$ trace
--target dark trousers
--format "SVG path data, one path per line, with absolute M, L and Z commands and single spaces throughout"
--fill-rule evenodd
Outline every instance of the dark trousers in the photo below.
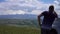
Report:
M 41 28 L 41 34 L 58 34 L 58 32 L 54 29 L 52 28 L 51 30 L 47 29 Z
M 41 28 L 41 34 L 50 34 L 50 30 L 48 29 Z

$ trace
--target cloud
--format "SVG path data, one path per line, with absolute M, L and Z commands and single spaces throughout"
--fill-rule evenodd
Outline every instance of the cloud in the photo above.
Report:
M 38 15 L 42 13 L 44 11 L 38 10 L 34 10 L 30 13 L 33 14 Z
M 55 10 L 59 16 L 60 14 L 60 0 L 55 0 L 54 2 Z
M 58 4 L 60 3 L 56 0 L 56 1 L 53 2 L 57 4 Z
M 3 11 L 0 11 L 0 15 L 10 15 L 21 14 L 25 14 L 25 12 L 21 10 L 16 11 L 12 10 L 7 10 Z
M 0 5 L 6 9 L 6 8 L 9 9 L 20 9 L 20 7 L 21 7 L 29 9 L 27 7 L 31 8 L 40 9 L 43 7 L 45 7 L 50 4 L 44 4 L 44 3 L 37 0 L 6 0 L 6 2 L 0 3 Z
M 26 14 L 24 13 L 29 14 L 33 14 L 37 15 L 45 10 L 49 9 L 48 8 L 51 4 L 51 3 L 47 4 L 41 1 L 35 0 L 5 0 L 5 2 L 0 3 L 0 15 L 2 15 L 7 14 L 5 15 L 12 14 Z M 57 10 L 59 8 L 58 4 L 59 6 L 59 2 L 56 0 L 53 2 L 55 3 L 52 3 L 56 8 Z
M 32 12 L 32 10 L 34 10 L 39 9 L 43 7 L 42 4 L 43 6 L 42 2 L 40 2 L 36 0 L 4 0 L 7 2 L 4 2 L 0 3 L 0 11 L 1 13 L 0 14 L 10 14 L 11 13 L 16 14 L 18 11 L 18 15 L 20 11 L 19 10 L 25 11 L 24 12 L 20 14 L 22 14 L 27 11 L 28 12 Z

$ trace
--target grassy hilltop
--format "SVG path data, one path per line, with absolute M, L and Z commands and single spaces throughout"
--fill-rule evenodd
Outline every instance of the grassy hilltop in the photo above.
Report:
M 38 27 L 37 21 L 35 20 L 29 20 L 23 19 L 25 20 L 21 19 L 0 19 L 0 34 L 40 34 L 41 32 L 40 33 L 40 28 L 36 28 Z M 15 26 L 11 26 L 13 25 L 19 25 L 20 26 L 19 27 Z M 23 27 L 23 26 L 27 25 L 27 27 Z M 11 24 L 12 24 L 12 25 L 8 25 Z M 21 26 L 22 24 L 22 27 L 20 27 Z
M 20 27 L 10 26 L 4 25 L 0 25 L 0 34 L 40 34 L 40 29 L 35 28 L 31 28 L 30 26 L 30 28 L 26 27 Z

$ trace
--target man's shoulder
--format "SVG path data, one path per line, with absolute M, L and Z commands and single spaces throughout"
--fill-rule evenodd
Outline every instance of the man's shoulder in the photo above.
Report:
M 48 13 L 48 11 L 44 11 L 43 13 Z
M 44 11 L 43 14 L 49 13 L 48 12 L 48 11 Z

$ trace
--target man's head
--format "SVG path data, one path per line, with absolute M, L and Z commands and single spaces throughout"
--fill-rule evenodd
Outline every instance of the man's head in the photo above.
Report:
M 54 6 L 52 5 L 50 6 L 49 7 L 49 12 L 53 13 L 54 9 Z

